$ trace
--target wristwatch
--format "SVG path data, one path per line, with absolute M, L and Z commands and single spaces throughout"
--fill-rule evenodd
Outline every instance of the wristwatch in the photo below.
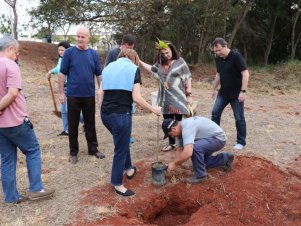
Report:
M 246 90 L 241 90 L 241 92 L 246 93 Z

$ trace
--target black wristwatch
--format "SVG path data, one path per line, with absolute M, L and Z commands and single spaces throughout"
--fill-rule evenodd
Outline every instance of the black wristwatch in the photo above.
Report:
M 241 92 L 246 93 L 246 90 L 241 90 Z

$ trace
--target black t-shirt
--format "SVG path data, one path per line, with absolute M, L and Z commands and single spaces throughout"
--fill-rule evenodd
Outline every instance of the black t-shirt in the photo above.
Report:
M 220 81 L 221 87 L 219 91 L 219 95 L 220 95 L 226 99 L 237 99 L 241 90 L 242 82 L 242 76 L 241 72 L 247 69 L 247 66 L 245 61 L 239 52 L 232 50 L 231 50 L 226 58 L 217 57 L 216 60 L 216 65 L 218 74 L 219 73 L 220 77 Z
M 101 109 L 102 113 L 108 114 L 113 113 L 124 113 L 131 112 L 132 110 L 132 106 L 133 102 L 132 93 L 131 91 L 121 90 L 105 90 Z M 134 84 L 139 83 L 141 84 L 141 77 L 139 68 L 138 67 L 135 75 Z

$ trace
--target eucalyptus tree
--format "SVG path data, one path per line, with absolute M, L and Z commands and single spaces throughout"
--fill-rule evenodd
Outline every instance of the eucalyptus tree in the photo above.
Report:
M 17 30 L 18 22 L 18 16 L 16 7 L 17 3 L 17 0 L 4 0 L 4 2 L 8 4 L 11 8 L 13 13 L 13 19 L 12 32 L 12 36 L 16 39 L 18 39 L 18 34 Z

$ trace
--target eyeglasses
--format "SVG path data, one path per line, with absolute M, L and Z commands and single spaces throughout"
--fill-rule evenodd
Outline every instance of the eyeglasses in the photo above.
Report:
M 218 53 L 222 51 L 221 50 L 225 47 L 222 47 L 219 49 L 214 50 L 214 53 Z

